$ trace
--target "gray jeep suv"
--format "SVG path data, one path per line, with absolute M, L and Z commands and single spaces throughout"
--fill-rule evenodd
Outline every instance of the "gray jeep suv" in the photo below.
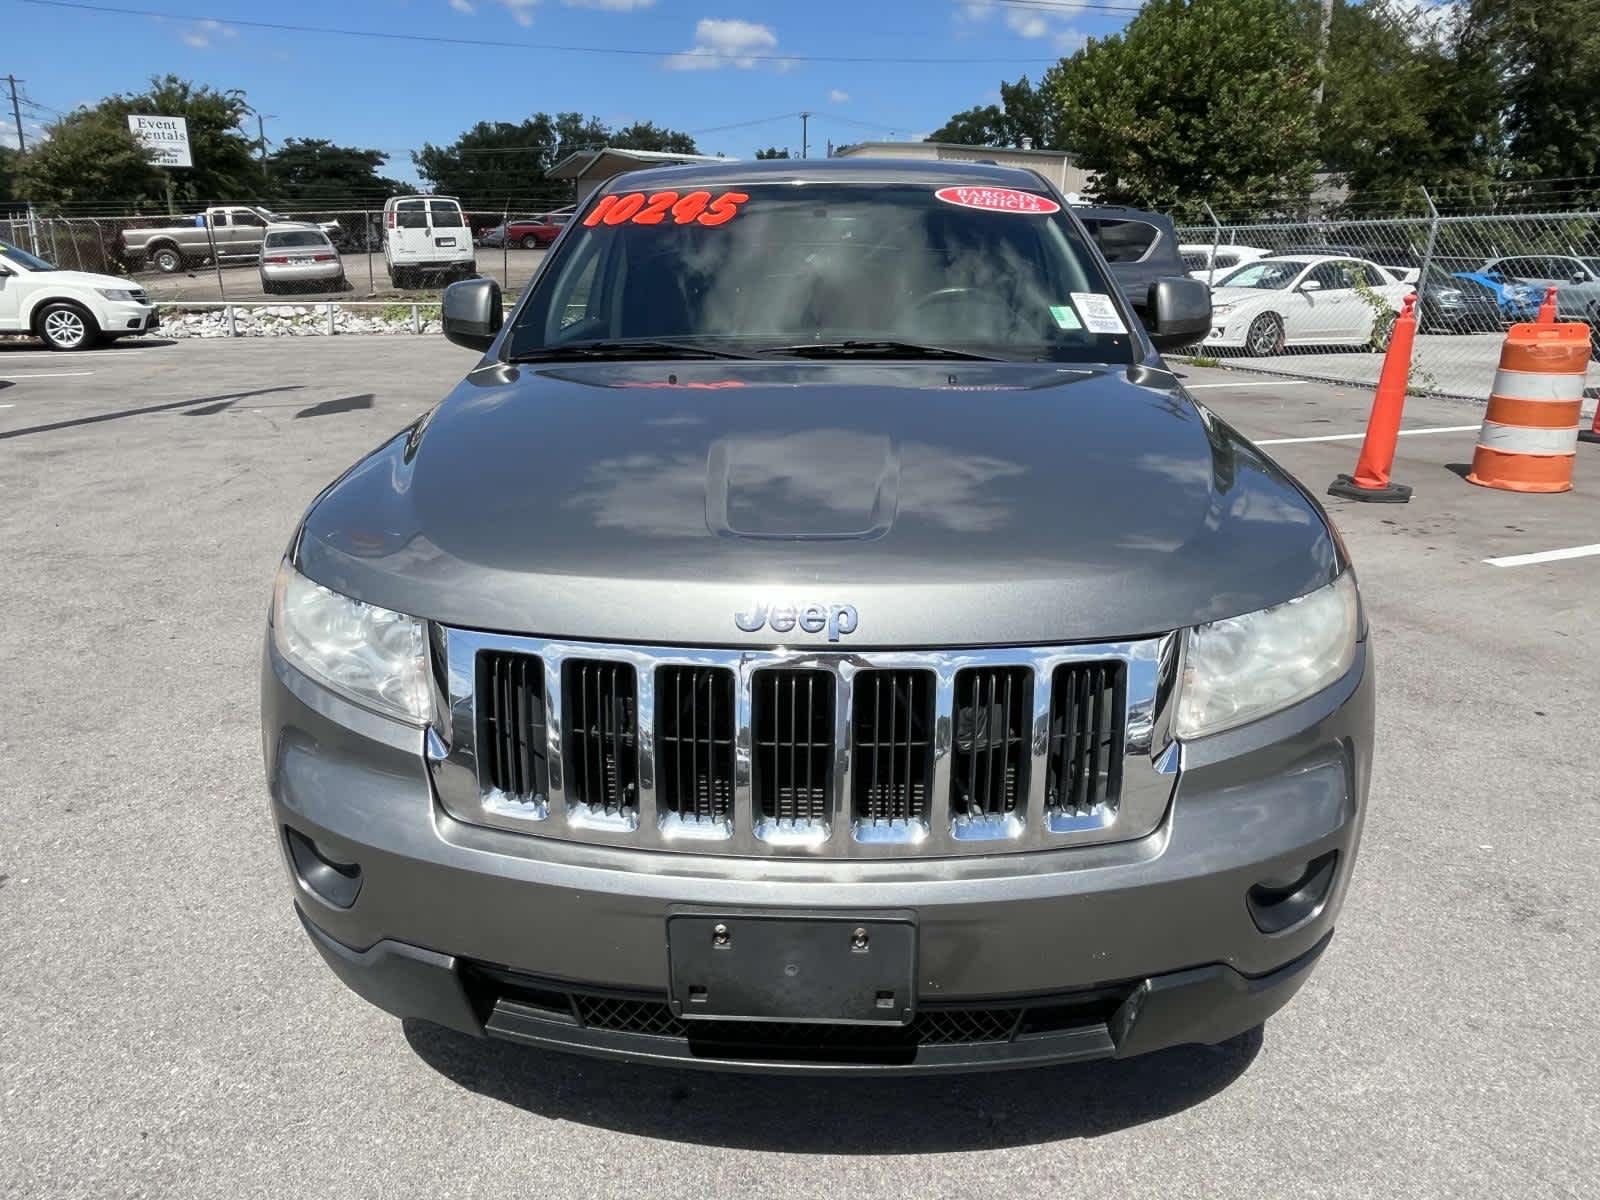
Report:
M 274 826 L 304 930 L 335 973 L 377 1006 L 471 1034 L 636 1061 L 797 1072 L 960 1070 L 1132 1055 L 1183 1042 L 1215 1043 L 1257 1026 L 1300 988 L 1328 944 L 1359 841 L 1370 762 L 1373 675 L 1361 605 L 1345 550 L 1316 501 L 1248 441 L 1191 399 L 1157 353 L 1207 328 L 1205 285 L 1171 278 L 1151 285 L 1146 333 L 1063 200 L 1033 174 L 984 165 L 846 160 L 692 166 L 622 175 L 576 216 L 507 320 L 493 281 L 457 283 L 445 298 L 446 335 L 484 355 L 449 396 L 326 488 L 295 530 L 276 582 L 262 672 L 264 750 Z

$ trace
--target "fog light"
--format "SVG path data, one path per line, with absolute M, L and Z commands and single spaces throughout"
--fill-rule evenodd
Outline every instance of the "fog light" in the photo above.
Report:
M 290 859 L 296 874 L 304 885 L 318 897 L 334 907 L 349 908 L 354 902 L 362 886 L 362 873 L 358 864 L 338 862 L 309 838 L 292 828 L 285 826 L 284 830 Z
M 1260 932 L 1271 934 L 1282 932 L 1310 919 L 1320 912 L 1336 877 L 1338 851 L 1331 851 L 1308 862 L 1289 865 L 1258 881 L 1247 893 L 1247 909 Z

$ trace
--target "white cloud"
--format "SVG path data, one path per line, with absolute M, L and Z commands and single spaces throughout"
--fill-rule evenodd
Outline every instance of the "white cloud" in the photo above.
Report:
M 850 97 L 849 93 L 841 89 L 835 88 L 829 91 L 828 96 L 829 101 L 833 103 L 844 103 L 849 101 Z
M 769 55 L 777 49 L 778 37 L 768 26 L 737 19 L 721 19 L 705 18 L 697 22 L 694 47 L 688 51 L 667 57 L 666 65 L 669 70 L 713 70 L 728 66 L 751 69 L 760 64 L 757 55 Z
M 1060 11 L 1050 12 L 1040 9 L 1008 9 L 1004 15 L 1005 24 L 1010 31 L 1023 38 L 1033 40 L 1048 38 L 1057 50 L 1067 53 L 1084 45 L 1088 37 L 1071 25 L 1072 6 L 1063 4 Z M 991 6 L 984 4 L 978 17 L 987 16 Z M 968 4 L 968 15 L 973 16 L 972 9 L 977 6 Z
M 193 48 L 200 49 L 209 48 L 217 37 L 232 39 L 238 36 L 237 30 L 215 19 L 204 19 L 194 23 L 190 28 L 180 31 L 180 41 Z
M 594 9 L 619 12 L 631 12 L 651 7 L 656 0 L 562 0 L 563 5 L 570 7 Z
M 520 25 L 527 27 L 532 24 L 532 9 L 537 6 L 540 0 L 499 0 L 509 11 L 514 20 Z
M 470 15 L 475 12 L 474 6 L 470 0 L 448 0 L 449 6 L 458 12 Z

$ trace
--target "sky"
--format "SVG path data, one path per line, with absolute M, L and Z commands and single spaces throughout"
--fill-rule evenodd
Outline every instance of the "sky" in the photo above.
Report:
M 319 137 L 390 153 L 386 174 L 414 181 L 409 152 L 427 142 L 446 144 L 478 120 L 517 121 L 535 112 L 580 111 L 616 127 L 642 119 L 694 134 L 701 150 L 745 159 L 770 144 L 800 152 L 800 110 L 810 110 L 811 154 L 824 154 L 828 143 L 921 138 L 959 110 L 998 100 L 998 82 L 1027 74 L 1035 80 L 1058 57 L 1127 23 L 1138 0 L 1090 0 L 1096 7 L 1060 0 L 402 0 L 93 0 L 69 8 L 32 0 L 0 0 L 0 72 L 22 80 L 24 136 L 35 139 L 58 114 L 114 93 L 139 90 L 153 74 L 172 73 L 222 89 L 241 88 L 264 119 L 269 145 L 289 137 Z M 358 31 L 365 36 L 262 28 L 251 21 Z M 478 44 L 397 40 L 370 36 L 379 33 L 462 40 Z M 16 145 L 0 77 L 6 145 Z

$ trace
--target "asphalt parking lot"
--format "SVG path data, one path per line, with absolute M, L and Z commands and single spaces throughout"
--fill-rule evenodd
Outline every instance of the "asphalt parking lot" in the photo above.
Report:
M 261 289 L 257 263 L 225 264 L 219 270 L 213 265 L 193 265 L 169 275 L 152 269 L 135 271 L 134 277 L 155 301 L 215 302 L 224 300 L 278 303 L 299 299 L 350 300 L 437 295 L 443 285 L 441 281 L 421 288 L 399 289 L 390 285 L 381 248 L 370 253 L 347 251 L 340 254 L 349 286 L 343 291 L 308 290 L 294 293 L 290 299 L 279 293 L 269 297 Z M 479 247 L 475 254 L 479 274 L 496 279 L 507 290 L 516 291 L 526 284 L 545 257 L 546 250 L 507 249 Z
M 89 355 L 51 355 L 24 343 L 0 343 L 0 664 L 0 1082 L 0 1196 L 438 1195 L 1322 1197 L 1580 1197 L 1600 1179 L 1600 1076 L 1594 1070 L 1600 987 L 1600 765 L 1600 557 L 1499 566 L 1484 561 L 1600 542 L 1600 445 L 1580 446 L 1575 492 L 1549 497 L 1483 491 L 1463 480 L 1482 406 L 1410 399 L 1394 477 L 1417 490 L 1406 507 L 1328 502 L 1358 567 L 1374 631 L 1380 684 L 1377 758 L 1363 852 L 1337 934 L 1321 967 L 1290 1007 L 1253 1037 L 1126 1062 L 948 1079 L 793 1081 L 630 1068 L 491 1044 L 391 1019 L 347 993 L 308 944 L 294 916 L 267 818 L 256 705 L 259 644 L 272 576 L 296 517 L 327 480 L 434 402 L 475 359 L 435 337 L 124 343 Z M 1257 440 L 1317 493 L 1355 462 L 1370 392 L 1182 367 L 1194 395 Z

